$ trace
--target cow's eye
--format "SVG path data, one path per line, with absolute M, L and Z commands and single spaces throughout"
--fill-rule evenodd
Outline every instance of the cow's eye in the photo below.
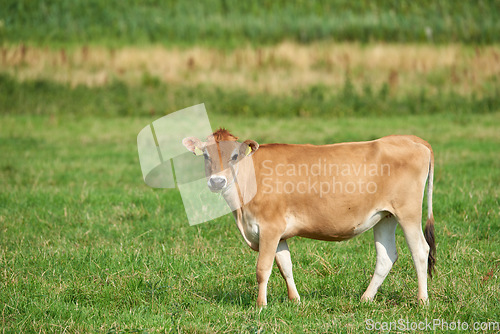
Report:
M 205 159 L 206 160 L 210 160 L 209 156 L 207 156 L 209 155 L 205 153 L 203 154 Z
M 236 161 L 238 157 L 238 154 L 234 154 L 231 158 L 232 161 Z

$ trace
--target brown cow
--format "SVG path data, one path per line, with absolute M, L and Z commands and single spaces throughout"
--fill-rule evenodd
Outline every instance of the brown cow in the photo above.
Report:
M 204 142 L 192 137 L 183 139 L 184 146 L 194 154 L 204 154 L 206 174 L 210 191 L 221 193 L 228 204 L 238 200 L 247 191 L 245 177 L 249 167 L 248 162 L 253 163 L 257 187 L 255 195 L 251 201 L 233 211 L 237 225 L 246 243 L 254 250 L 259 252 L 257 267 L 257 279 L 259 287 L 257 305 L 267 305 L 267 286 L 274 258 L 287 285 L 290 300 L 300 300 L 293 278 L 291 258 L 286 239 L 297 236 L 321 240 L 340 241 L 352 238 L 373 227 L 377 258 L 373 277 L 362 297 L 366 302 L 372 300 L 397 258 L 395 231 L 398 222 L 402 229 L 413 258 L 418 280 L 418 300 L 424 303 L 428 301 L 426 268 L 431 278 L 435 260 L 434 223 L 432 211 L 432 196 L 434 161 L 432 148 L 427 142 L 415 136 L 387 136 L 374 141 L 343 143 L 326 145 L 257 144 L 253 139 L 241 143 L 225 129 L 219 129 Z M 421 225 L 423 196 L 427 179 L 428 218 L 423 234 Z M 232 144 L 222 149 L 222 142 Z

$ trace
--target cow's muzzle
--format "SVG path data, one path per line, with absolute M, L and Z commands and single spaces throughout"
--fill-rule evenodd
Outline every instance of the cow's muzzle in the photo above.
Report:
M 226 177 L 222 176 L 211 176 L 208 182 L 209 189 L 213 192 L 218 192 L 222 190 L 226 185 L 227 184 L 227 180 Z

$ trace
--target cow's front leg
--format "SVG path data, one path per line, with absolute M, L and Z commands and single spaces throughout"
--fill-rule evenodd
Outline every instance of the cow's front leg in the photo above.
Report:
M 273 260 L 276 253 L 278 244 L 280 240 L 281 235 L 275 232 L 267 231 L 261 229 L 259 236 L 259 254 L 257 264 L 257 270 L 258 292 L 257 305 L 261 307 L 267 305 L 267 286 L 270 274 L 272 270 Z
M 287 244 L 286 240 L 281 240 L 278 245 L 275 257 L 277 265 L 279 269 L 281 274 L 285 280 L 287 285 L 288 295 L 290 300 L 300 301 L 300 297 L 296 288 L 294 281 L 292 269 L 292 265 L 290 252 Z

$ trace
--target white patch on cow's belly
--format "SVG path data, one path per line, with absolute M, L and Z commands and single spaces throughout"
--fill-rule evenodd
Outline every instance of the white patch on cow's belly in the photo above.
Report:
M 245 236 L 248 241 L 257 245 L 259 244 L 259 225 L 258 221 L 254 216 L 249 213 L 245 212 L 243 215 L 243 228 Z
M 354 228 L 354 235 L 358 235 L 370 229 L 375 225 L 382 219 L 389 215 L 390 215 L 390 213 L 386 211 L 378 211 L 368 217 L 365 221 L 358 225 Z

